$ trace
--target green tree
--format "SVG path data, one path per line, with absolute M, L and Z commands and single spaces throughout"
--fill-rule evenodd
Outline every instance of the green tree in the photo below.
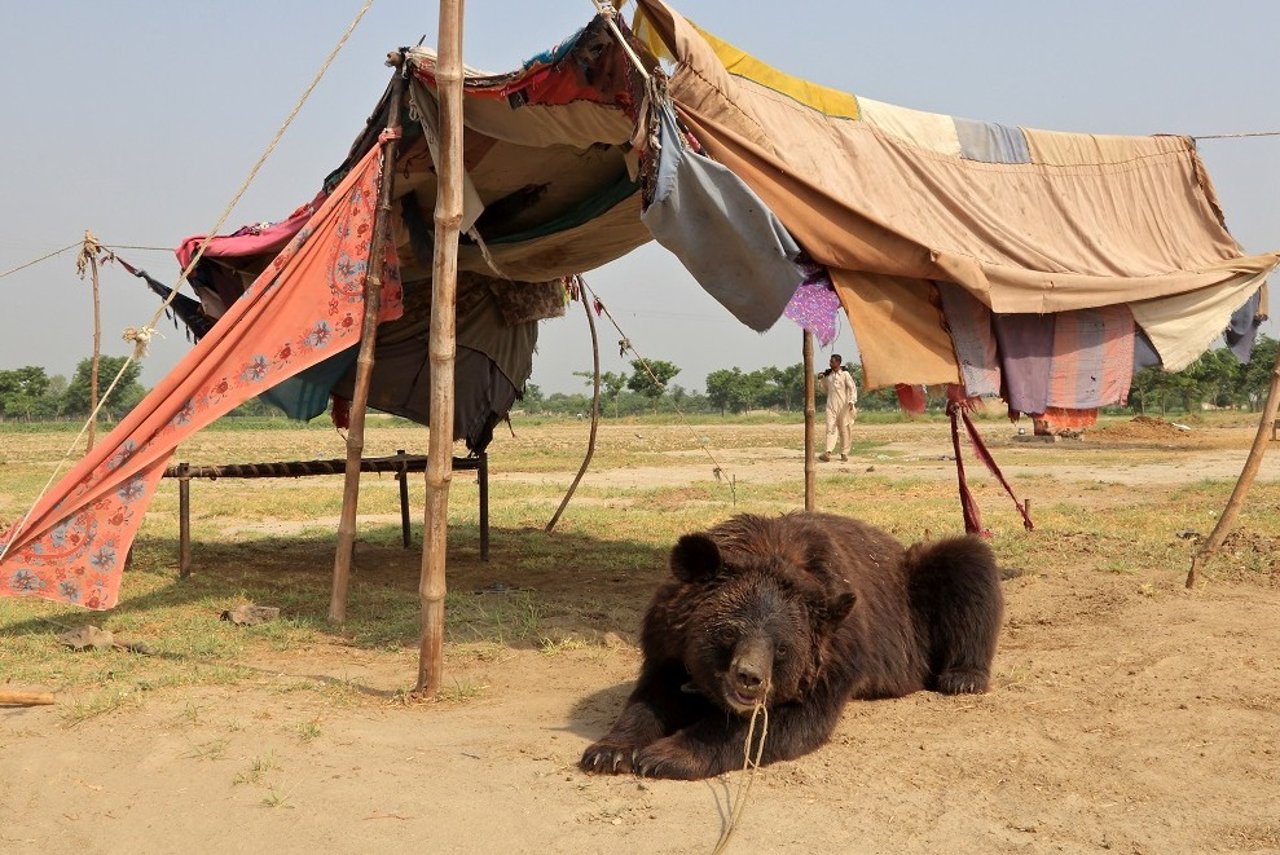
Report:
M 1195 397 L 1197 405 L 1204 400 L 1218 407 L 1234 406 L 1243 402 L 1241 395 L 1244 367 L 1232 351 L 1226 348 L 1219 348 L 1204 352 L 1198 359 L 1185 369 L 1186 374 L 1196 383 Z
M 100 377 L 104 379 L 101 387 L 104 392 L 110 382 L 127 362 L 124 373 L 107 403 L 102 407 L 102 414 L 111 419 L 119 419 L 141 400 L 147 391 L 137 382 L 141 367 L 138 362 L 128 362 L 127 357 L 115 357 L 103 356 L 100 361 Z M 63 397 L 63 413 L 75 417 L 87 417 L 90 412 L 90 380 L 92 360 L 87 358 L 80 361 Z
M 798 363 L 784 368 L 767 368 L 768 385 L 759 403 L 764 406 L 777 407 L 787 411 L 803 408 L 805 383 L 804 363 Z
M 1242 368 L 1240 393 L 1242 400 L 1246 402 L 1252 411 L 1258 409 L 1263 405 L 1271 383 L 1272 374 L 1276 364 L 1277 351 L 1280 342 L 1265 335 L 1260 335 L 1254 345 L 1249 362 Z
M 532 413 L 537 413 L 542 411 L 545 400 L 545 396 L 539 385 L 532 383 L 527 383 L 520 397 L 525 410 Z
M 619 414 L 619 394 L 628 386 L 628 376 L 620 372 L 605 371 L 600 374 L 601 401 L 603 405 L 613 404 L 613 417 L 617 418 Z M 572 373 L 576 376 L 583 377 L 587 386 L 594 386 L 594 372 L 578 371 Z
M 665 392 L 669 381 L 679 374 L 681 369 L 671 362 L 660 360 L 643 360 L 637 359 L 630 362 L 633 372 L 627 382 L 627 388 L 650 399 L 656 408 L 657 401 Z
M 49 390 L 51 383 L 43 367 L 33 366 L 27 366 L 17 369 L 0 371 L 0 417 L 11 419 L 17 418 L 28 419 L 39 417 L 39 410 Z
M 708 374 L 706 378 L 706 393 L 711 405 L 723 415 L 730 409 L 734 407 L 737 399 L 736 391 L 742 371 L 735 366 L 733 369 L 719 369 Z

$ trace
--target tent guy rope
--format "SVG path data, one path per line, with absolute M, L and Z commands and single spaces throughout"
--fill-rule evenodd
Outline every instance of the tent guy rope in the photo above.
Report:
M 595 306 L 611 323 L 621 337 L 621 348 L 632 352 L 645 372 L 657 387 L 665 389 L 665 384 L 660 381 L 652 370 L 649 363 L 634 346 L 603 302 L 584 280 L 579 279 L 585 292 L 590 293 Z M 717 480 L 721 481 L 729 487 L 731 494 L 735 492 L 736 477 L 726 481 L 724 468 L 704 443 L 697 439 L 697 434 L 678 405 L 673 403 L 675 411 L 681 423 L 688 429 L 700 448 L 712 462 Z
M 66 246 L 35 259 L 17 266 L 0 274 L 0 278 L 4 278 L 20 271 L 28 268 L 66 252 L 81 246 L 84 241 L 78 240 L 74 243 Z

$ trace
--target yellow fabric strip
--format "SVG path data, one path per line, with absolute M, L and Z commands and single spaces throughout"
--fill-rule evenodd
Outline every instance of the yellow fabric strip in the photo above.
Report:
M 834 118 L 860 119 L 860 111 L 857 99 L 854 95 L 823 86 L 779 71 L 738 48 L 720 39 L 690 22 L 712 48 L 727 70 L 734 75 L 744 77 Z
M 852 94 L 827 87 L 784 73 L 736 47 L 718 38 L 690 21 L 689 25 L 703 37 L 730 74 L 745 78 L 831 117 L 858 120 L 861 116 L 858 99 Z M 637 12 L 633 22 L 635 34 L 657 57 L 675 60 L 671 52 L 648 20 L 648 16 L 641 7 Z

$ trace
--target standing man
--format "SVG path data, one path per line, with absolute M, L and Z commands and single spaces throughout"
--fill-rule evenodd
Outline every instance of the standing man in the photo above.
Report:
M 819 375 L 826 398 L 826 449 L 818 458 L 824 462 L 829 461 L 839 439 L 841 448 L 840 461 L 847 461 L 852 439 L 852 426 L 856 416 L 857 387 L 851 373 L 843 368 L 841 355 L 833 354 L 830 359 L 830 367 Z

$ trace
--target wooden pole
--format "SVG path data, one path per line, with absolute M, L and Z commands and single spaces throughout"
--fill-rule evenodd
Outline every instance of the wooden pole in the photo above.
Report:
M 815 511 L 816 474 L 814 452 L 816 406 L 816 381 L 814 371 L 814 358 L 813 337 L 811 331 L 803 330 L 803 367 L 805 379 L 804 423 L 804 439 L 805 511 Z
M 19 706 L 50 705 L 56 703 L 55 697 L 52 693 L 44 692 L 31 692 L 0 690 L 0 706 Z
M 189 463 L 183 462 L 178 465 L 179 493 L 179 514 L 180 518 L 179 537 L 179 577 L 184 579 L 190 576 L 192 555 L 191 550 L 190 523 L 190 468 Z
M 84 239 L 84 252 L 87 256 L 91 274 L 93 310 L 93 347 L 90 380 L 90 398 L 89 407 L 90 413 L 95 413 L 98 403 L 101 350 L 100 288 L 97 259 L 97 253 L 100 248 L 96 237 L 86 228 Z M 87 440 L 87 450 L 92 450 L 96 441 L 96 414 L 88 425 Z
M 391 221 L 391 201 L 404 81 L 400 72 L 401 56 L 398 52 L 389 55 L 387 62 L 395 68 L 387 124 L 390 134 L 383 147 L 379 198 L 369 252 L 368 266 L 364 289 L 365 305 L 348 434 L 343 502 L 339 524 L 329 616 L 330 621 L 340 624 L 345 621 L 351 562 L 355 538 L 356 516 L 364 441 L 364 428 L 369 388 L 374 362 L 386 240 Z
M 1231 530 L 1244 504 L 1245 499 L 1261 465 L 1268 444 L 1268 431 L 1272 430 L 1280 405 L 1280 350 L 1278 350 L 1267 398 L 1257 431 L 1246 462 L 1225 508 L 1211 534 L 1195 555 L 1185 583 L 1187 588 L 1194 587 L 1198 571 L 1204 567 L 1223 543 Z
M 408 466 L 403 464 L 396 477 L 399 482 L 399 491 L 402 531 L 402 542 L 405 549 L 409 548 L 411 544 L 411 529 L 409 503 Z M 405 449 L 398 449 L 396 454 L 402 458 L 405 454 Z
M 544 529 L 548 534 L 552 531 L 585 474 L 593 457 L 597 438 L 599 419 L 599 405 L 601 378 L 600 369 L 600 357 L 597 331 L 585 290 L 580 288 L 579 292 L 590 330 L 593 355 L 593 392 L 591 418 L 587 451 L 579 470 L 557 510 Z
M 463 139 L 463 82 L 462 49 L 463 0 L 439 0 L 439 40 L 436 76 L 440 106 L 440 157 L 436 167 L 438 183 L 434 216 L 435 232 L 429 348 L 430 370 L 429 439 L 423 545 L 420 584 L 422 627 L 416 695 L 433 698 L 441 684 L 446 586 L 447 513 L 452 470 L 458 237 L 463 213 L 462 147 Z

